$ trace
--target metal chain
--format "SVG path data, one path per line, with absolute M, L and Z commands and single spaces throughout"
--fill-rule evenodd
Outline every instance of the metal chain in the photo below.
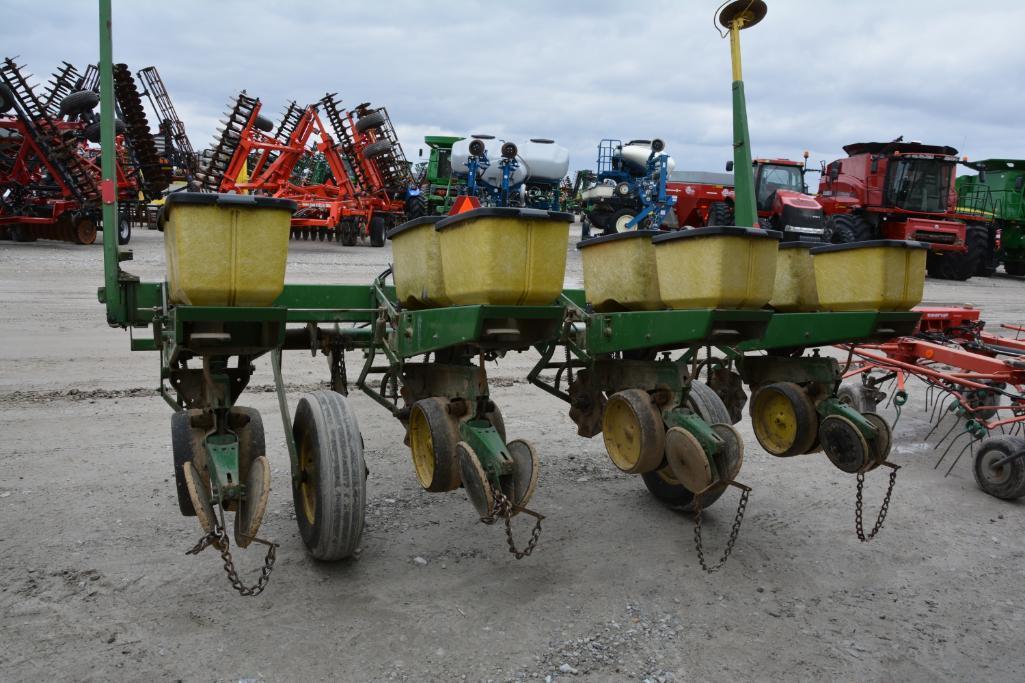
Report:
M 202 537 L 196 545 L 185 553 L 189 555 L 195 555 L 211 546 L 218 550 L 222 559 L 225 571 L 232 586 L 243 597 L 256 596 L 263 592 L 267 585 L 276 559 L 276 552 L 277 544 L 254 537 L 253 541 L 267 545 L 268 549 L 258 582 L 251 586 L 246 586 L 242 581 L 234 565 L 230 550 L 230 541 L 222 523 L 215 522 L 214 529 Z
M 864 473 L 857 473 L 857 479 L 855 520 L 857 535 L 860 541 L 865 542 L 873 539 L 881 529 L 888 512 L 888 508 L 900 466 L 885 461 L 883 465 L 891 468 L 888 487 L 879 511 L 875 525 L 869 534 L 865 534 L 863 528 L 863 491 Z
M 701 526 L 702 514 L 702 496 L 704 492 L 699 493 L 694 497 L 695 513 L 694 541 L 700 565 L 706 573 L 713 573 L 721 569 L 732 552 L 737 539 L 748 501 L 751 488 L 734 482 L 728 482 L 741 490 L 741 494 L 738 507 L 727 543 L 720 559 L 714 566 L 709 567 L 706 562 L 703 547 Z
M 495 503 L 492 514 L 480 519 L 486 524 L 493 524 L 499 517 L 503 518 L 509 550 L 517 559 L 521 559 L 531 554 L 536 548 L 541 532 L 541 522 L 545 517 L 539 513 L 522 507 L 516 506 L 499 490 L 495 489 L 487 479 L 486 484 L 491 489 Z M 511 520 L 517 510 L 536 518 L 536 522 L 527 544 L 522 551 L 518 549 L 513 539 L 511 527 Z

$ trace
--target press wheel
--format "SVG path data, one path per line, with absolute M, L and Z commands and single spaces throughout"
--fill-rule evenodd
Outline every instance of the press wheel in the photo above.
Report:
M 667 431 L 665 439 L 666 444 L 665 449 L 667 460 L 675 479 L 693 494 L 706 489 L 715 481 L 716 476 L 708 457 L 697 438 L 688 431 L 680 427 L 672 427 Z
M 188 493 L 197 518 L 201 526 L 206 533 L 210 533 L 214 528 L 216 519 L 208 486 L 191 460 L 183 465 L 183 473 Z
M 641 474 L 658 469 L 662 462 L 665 449 L 665 427 L 660 413 L 647 392 L 639 389 L 629 389 L 612 394 L 606 405 L 602 421 L 603 438 L 608 453 L 613 463 L 624 473 Z
M 720 475 L 720 480 L 724 482 L 735 480 L 741 469 L 744 459 L 744 443 L 740 434 L 733 426 L 728 424 L 719 423 L 711 425 L 712 429 L 723 442 L 716 460 Z
M 761 388 L 753 396 L 751 404 L 752 425 L 759 444 L 770 454 L 780 457 L 789 457 L 802 454 L 810 450 L 814 445 L 819 427 L 817 414 L 813 403 L 807 393 L 798 384 L 783 382 L 768 385 Z
M 884 418 L 878 414 L 873 412 L 866 412 L 862 415 L 876 428 L 877 434 L 876 438 L 872 441 L 871 445 L 875 458 L 875 466 L 880 465 L 887 460 L 892 446 L 892 431 L 890 426 Z
M 471 503 L 481 518 L 491 517 L 494 512 L 494 498 L 491 487 L 477 455 L 469 444 L 461 441 L 457 443 L 456 448 L 460 465 L 460 469 L 463 486 Z
M 875 453 L 857 426 L 849 419 L 840 415 L 829 415 L 822 422 L 819 428 L 819 434 L 823 449 L 831 462 L 839 469 L 848 473 L 863 473 L 875 466 Z
M 261 455 L 255 458 L 250 462 L 247 475 L 244 480 L 246 488 L 245 498 L 239 502 L 238 509 L 235 515 L 234 536 L 237 545 L 242 548 L 247 547 L 257 535 L 268 503 L 270 488 L 271 471 L 267 458 Z
M 417 479 L 424 489 L 431 492 L 441 492 L 455 490 L 461 483 L 459 462 L 456 453 L 456 445 L 458 441 L 458 429 L 455 422 L 448 414 L 448 402 L 445 398 L 431 397 L 415 402 L 410 413 L 408 434 L 413 463 Z
M 512 476 L 507 477 L 503 487 L 505 495 L 517 506 L 525 507 L 535 493 L 539 475 L 540 466 L 539 459 L 533 446 L 525 440 L 517 439 L 508 443 L 506 447 L 514 465 Z

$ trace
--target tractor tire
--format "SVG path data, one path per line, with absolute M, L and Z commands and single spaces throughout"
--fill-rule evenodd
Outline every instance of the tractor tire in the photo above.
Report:
M 354 221 L 350 220 L 344 220 L 339 223 L 338 229 L 340 232 L 339 240 L 343 246 L 355 246 L 357 242 L 357 229 Z
M 299 458 L 299 475 L 293 479 L 293 498 L 297 523 L 302 541 L 313 558 L 323 561 L 335 561 L 351 557 L 357 550 L 363 531 L 365 516 L 367 471 L 363 451 L 363 442 L 355 414 L 344 396 L 332 391 L 321 390 L 302 396 L 297 407 L 292 427 Z
M 86 140 L 97 144 L 101 142 L 101 128 L 99 120 L 86 126 L 83 130 L 83 134 Z M 115 119 L 115 134 L 123 134 L 127 128 L 121 119 Z
M 370 241 L 371 247 L 383 247 L 385 244 L 385 221 L 383 217 L 379 216 L 374 216 L 371 221 L 369 227 Z
M 638 212 L 634 209 L 629 208 L 625 208 L 614 212 L 609 217 L 604 230 L 604 234 L 614 234 L 627 231 L 626 225 L 635 217 Z M 639 225 L 632 229 L 639 229 Z
M 4 84 L 0 83 L 0 113 L 5 113 L 14 106 L 14 97 L 9 88 Z
M 830 237 L 830 241 L 834 244 L 844 244 L 868 241 L 874 239 L 874 232 L 871 225 L 861 216 L 856 214 L 836 214 L 827 218 L 826 232 Z
M 966 281 L 976 274 L 980 261 L 984 259 L 989 247 L 988 236 L 985 226 L 969 226 L 966 231 L 966 241 L 967 251 L 959 253 L 931 254 L 927 264 L 929 275 L 938 279 L 957 281 Z
M 975 274 L 984 277 L 989 277 L 995 274 L 1000 262 L 995 243 L 995 234 L 991 234 L 989 228 L 984 225 L 978 225 L 979 228 L 984 231 L 986 238 L 986 247 L 980 260 Z
M 1025 276 L 1025 262 L 1019 261 L 1006 261 L 1004 264 L 1004 270 L 1008 275 L 1019 276 Z
M 405 203 L 405 220 L 411 220 L 428 215 L 429 209 L 427 199 L 423 194 L 409 196 Z
M 711 227 L 722 226 L 732 226 L 735 224 L 734 213 L 730 205 L 725 202 L 712 202 L 709 206 L 708 220 L 707 225 Z
M 375 128 L 379 128 L 385 123 L 386 119 L 384 113 L 379 111 L 375 111 L 363 116 L 358 119 L 355 124 L 355 128 L 357 132 L 363 132 Z
M 258 114 L 254 122 L 254 127 L 264 132 L 269 133 L 273 131 L 274 126 L 271 120 L 261 115 Z
M 132 229 L 131 221 L 125 215 L 120 215 L 118 222 L 118 244 L 123 246 L 128 244 L 131 241 Z
M 368 159 L 373 159 L 390 152 L 392 148 L 392 143 L 388 140 L 379 140 L 366 146 L 363 151 L 364 156 Z
M 85 90 L 71 93 L 61 101 L 59 111 L 59 116 L 75 115 L 94 110 L 99 103 L 100 99 L 98 94 L 92 91 Z

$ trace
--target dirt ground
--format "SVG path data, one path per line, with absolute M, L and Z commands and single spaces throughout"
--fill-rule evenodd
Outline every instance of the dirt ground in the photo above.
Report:
M 94 294 L 101 281 L 101 248 L 42 242 L 0 246 L 0 679 L 153 680 L 791 680 L 1019 680 L 1025 667 L 1024 506 L 990 498 L 977 489 L 966 457 L 947 478 L 938 470 L 918 387 L 896 428 L 894 460 L 902 466 L 885 529 L 875 541 L 861 544 L 854 535 L 854 483 L 820 454 L 778 461 L 759 449 L 747 421 L 740 425 L 748 450 L 742 479 L 754 488 L 735 553 L 721 572 L 706 576 L 696 563 L 691 518 L 660 506 L 639 480 L 614 470 L 599 439 L 579 439 L 564 404 L 525 383 L 529 354 L 505 358 L 490 375 L 511 436 L 532 439 L 543 459 L 540 485 L 532 507 L 548 515 L 536 554 L 518 562 L 506 550 L 501 528 L 480 525 L 463 492 L 427 494 L 416 484 L 400 424 L 359 392 L 351 397 L 366 444 L 369 504 L 362 550 L 356 560 L 326 565 L 310 560 L 299 541 L 288 484 L 288 462 L 267 363 L 262 360 L 246 403 L 263 411 L 275 484 L 262 535 L 281 543 L 271 585 L 261 597 L 243 600 L 230 590 L 213 550 L 192 558 L 183 554 L 201 535 L 195 519 L 178 515 L 172 474 L 168 408 L 155 392 L 159 366 L 155 353 L 130 353 L 127 333 L 108 328 Z M 293 241 L 289 281 L 365 283 L 387 266 L 391 250 Z M 1000 275 L 963 283 L 927 282 L 927 304 L 978 304 L 992 323 L 1020 320 L 1025 281 Z M 295 351 L 284 360 L 290 404 L 327 378 L 324 359 Z M 160 233 L 139 230 L 132 242 L 136 257 L 128 269 L 147 278 L 163 277 Z M 706 513 L 706 534 L 713 551 L 720 547 L 734 515 L 737 495 L 730 493 Z M 867 479 L 867 507 L 875 510 L 886 478 L 878 471 Z M 247 579 L 261 561 L 261 550 L 237 553 Z M 580 284 L 580 259 L 571 248 L 568 282 Z M 524 538 L 529 526 L 519 519 L 515 531 Z

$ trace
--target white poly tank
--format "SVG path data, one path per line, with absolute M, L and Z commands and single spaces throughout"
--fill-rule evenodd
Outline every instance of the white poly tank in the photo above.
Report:
M 552 142 L 544 141 L 539 142 L 535 139 L 522 143 L 516 143 L 518 167 L 514 170 L 510 181 L 512 185 L 518 185 L 528 180 L 549 181 L 554 182 L 562 179 L 566 176 L 569 166 L 569 154 L 567 149 Z M 492 138 L 479 140 L 484 144 L 490 165 L 485 171 L 479 174 L 479 178 L 495 186 L 500 185 L 502 176 L 501 158 L 504 141 Z M 470 144 L 477 138 L 468 138 L 453 143 L 451 161 L 453 174 L 459 177 L 465 177 L 468 172 L 467 164 L 471 156 L 469 150 Z
M 645 174 L 647 161 L 652 151 L 651 141 L 632 141 L 625 144 L 619 149 L 619 156 L 623 159 L 625 170 L 635 176 L 641 176 Z M 670 156 L 667 161 L 667 166 L 668 172 L 672 172 L 675 168 L 675 162 Z M 668 156 L 664 151 L 658 156 Z

